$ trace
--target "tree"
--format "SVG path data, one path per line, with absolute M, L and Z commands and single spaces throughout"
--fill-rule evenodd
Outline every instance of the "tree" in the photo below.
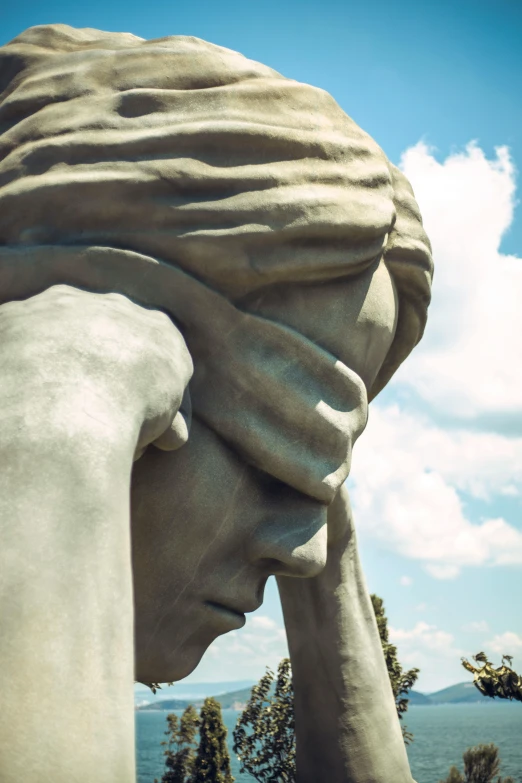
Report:
M 241 763 L 241 772 L 249 772 L 259 783 L 291 783 L 295 780 L 296 762 L 294 715 L 293 703 L 294 699 L 290 661 L 287 657 L 281 661 L 278 667 L 277 679 L 274 686 L 274 674 L 269 668 L 258 684 L 253 687 L 251 697 L 234 730 L 234 743 L 233 748 Z
M 389 642 L 388 620 L 385 613 L 383 599 L 372 593 L 371 598 L 386 664 L 396 704 L 399 720 L 403 720 L 403 714 L 407 711 L 409 700 L 405 697 L 418 679 L 419 669 L 415 667 L 405 672 L 397 658 L 397 648 Z M 402 726 L 402 731 L 405 743 L 409 744 L 413 739 L 413 735 L 407 731 L 407 726 Z
M 474 674 L 473 683 L 482 694 L 488 697 L 522 701 L 522 677 L 511 668 L 512 656 L 503 655 L 501 666 L 496 668 L 491 663 L 484 652 L 479 652 L 472 658 L 481 665 L 475 668 L 467 659 L 462 658 L 462 665 L 470 672 Z
M 210 697 L 205 699 L 204 703 L 201 709 L 199 730 L 200 738 L 197 754 L 194 765 L 194 771 L 189 783 L 233 783 L 234 779 L 231 774 L 230 765 L 230 758 L 226 744 L 227 730 L 223 723 L 221 709 L 221 705 L 214 698 Z
M 452 766 L 448 775 L 445 781 L 441 781 L 438 783 L 464 783 L 464 778 L 456 766 Z
M 448 777 L 443 781 L 439 781 L 439 783 L 493 783 L 493 778 L 499 774 L 500 768 L 499 748 L 492 743 L 488 745 L 480 745 L 467 749 L 463 755 L 464 767 L 464 771 L 463 775 L 455 766 L 451 767 Z M 498 777 L 496 783 L 515 783 L 514 779 L 510 777 L 504 778 Z
M 167 748 L 164 752 L 165 757 L 165 770 L 160 783 L 189 783 L 194 770 L 195 757 L 194 752 L 196 735 L 200 721 L 194 707 L 190 704 L 183 713 L 179 722 L 177 715 L 173 713 L 167 716 L 168 730 L 164 733 L 168 738 L 168 742 L 161 742 Z

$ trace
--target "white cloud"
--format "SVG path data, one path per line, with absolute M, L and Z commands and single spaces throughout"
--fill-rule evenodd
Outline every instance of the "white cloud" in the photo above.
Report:
M 502 498 L 519 498 L 522 494 L 522 440 L 520 426 L 522 407 L 522 306 L 522 259 L 500 254 L 500 240 L 512 222 L 515 199 L 515 171 L 506 147 L 497 148 L 493 161 L 474 143 L 440 163 L 423 142 L 403 153 L 401 166 L 412 183 L 434 251 L 435 271 L 433 294 L 425 337 L 390 383 L 401 399 L 411 398 L 412 388 L 430 417 L 406 412 L 398 406 L 372 405 L 368 428 L 355 450 L 351 483 L 356 519 L 362 530 L 402 556 L 422 561 L 428 573 L 438 579 L 454 579 L 462 566 L 522 564 L 522 531 L 500 514 L 493 503 Z M 485 503 L 482 518 L 471 520 L 466 496 Z M 518 434 L 511 422 L 514 413 L 517 417 Z M 508 422 L 507 432 L 495 431 L 500 422 L 504 428 Z
M 250 627 L 255 629 L 270 630 L 277 629 L 277 623 L 271 618 L 267 616 L 263 615 L 255 615 L 250 618 Z
M 404 668 L 416 667 L 421 670 L 419 681 L 415 688 L 427 692 L 434 691 L 447 686 L 449 680 L 457 681 L 462 678 L 460 663 L 460 659 L 464 652 L 456 646 L 454 636 L 450 633 L 423 621 L 418 621 L 413 628 L 407 629 L 389 627 L 390 641 L 397 646 L 398 658 Z
M 245 627 L 240 630 L 230 632 L 218 638 L 210 647 L 205 654 L 196 671 L 191 675 L 194 681 L 218 681 L 222 679 L 249 679 L 258 680 L 265 672 L 266 665 L 275 672 L 281 659 L 289 656 L 285 631 L 273 618 L 260 614 L 254 614 L 248 617 Z
M 405 575 L 400 578 L 400 584 L 403 586 L 407 587 L 411 586 L 413 582 L 412 578 L 406 575 Z
M 424 569 L 433 577 L 440 580 L 449 580 L 454 579 L 460 574 L 460 567 L 454 564 L 442 563 L 427 563 Z
M 506 654 L 514 656 L 522 656 L 522 635 L 515 632 L 504 632 L 503 634 L 497 635 L 490 640 L 484 643 L 485 648 L 498 656 L 501 656 Z M 521 667 L 514 667 L 519 671 Z
M 501 517 L 486 518 L 476 525 L 469 520 L 461 492 L 482 500 L 493 498 L 509 483 L 522 488 L 522 438 L 508 438 L 500 435 L 460 430 L 445 430 L 418 415 L 404 413 L 396 404 L 384 408 L 373 404 L 367 429 L 355 448 L 352 474 L 349 484 L 357 524 L 363 533 L 372 537 L 400 555 L 424 562 L 427 571 L 437 579 L 454 579 L 462 566 L 522 564 L 522 532 Z
M 424 340 L 397 376 L 398 381 L 411 386 L 437 410 L 463 419 L 522 410 L 522 364 L 519 360 L 522 347 L 522 309 L 519 304 L 522 287 L 522 259 L 499 253 L 501 238 L 512 222 L 515 199 L 515 173 L 507 147 L 498 147 L 494 160 L 487 160 L 482 150 L 473 142 L 461 153 L 451 155 L 440 164 L 426 145 L 420 142 L 403 155 L 400 165 L 412 183 L 434 251 L 435 269 L 433 299 Z
M 509 497 L 517 497 L 520 495 L 520 491 L 517 487 L 512 484 L 508 484 L 500 489 L 500 494 Z
M 450 658 L 463 654 L 462 651 L 453 646 L 454 638 L 451 633 L 438 629 L 436 625 L 431 625 L 423 621 L 418 621 L 414 627 L 408 630 L 395 628 L 390 626 L 389 630 L 390 634 L 390 641 L 396 645 L 401 645 L 401 649 L 408 647 L 410 655 L 413 649 L 436 652 L 439 657 L 446 657 Z
M 474 633 L 479 632 L 484 633 L 489 631 L 489 627 L 487 622 L 484 620 L 479 621 L 472 621 L 463 625 L 461 630 L 468 633 Z

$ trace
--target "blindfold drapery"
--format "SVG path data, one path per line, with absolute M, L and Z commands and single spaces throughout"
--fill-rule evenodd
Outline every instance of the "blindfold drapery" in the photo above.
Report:
M 394 343 L 369 394 L 373 398 L 423 335 L 432 273 L 430 248 L 409 183 L 378 147 L 324 91 L 291 80 L 232 51 L 191 38 L 175 37 L 147 41 L 131 36 L 55 25 L 30 29 L 0 50 L 0 295 L 2 299 L 28 296 L 30 286 L 66 282 L 100 290 L 116 290 L 169 312 L 181 325 L 196 366 L 191 388 L 194 411 L 252 463 L 293 486 L 328 503 L 348 473 L 351 444 L 365 423 L 366 390 L 358 377 L 339 359 L 284 325 L 283 311 L 279 324 L 248 312 L 248 295 L 277 283 L 317 283 L 355 275 L 383 257 L 398 291 L 399 313 Z

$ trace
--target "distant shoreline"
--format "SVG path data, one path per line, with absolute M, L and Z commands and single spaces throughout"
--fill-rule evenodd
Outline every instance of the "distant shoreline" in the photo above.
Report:
M 488 699 L 488 701 L 449 702 L 443 703 L 417 704 L 410 705 L 408 709 L 427 708 L 437 708 L 448 707 L 452 708 L 473 706 L 475 705 L 488 708 L 491 706 L 502 706 L 507 705 L 516 706 L 516 702 L 503 699 Z M 136 706 L 135 713 L 148 713 L 152 714 L 161 713 L 181 712 L 184 708 L 179 708 L 157 707 L 153 709 L 144 709 L 144 707 Z M 223 707 L 223 711 L 240 713 L 243 710 L 233 707 Z
M 457 706 L 461 704 L 481 704 L 506 703 L 506 700 L 494 699 L 481 694 L 472 682 L 462 682 L 428 695 L 417 691 L 412 691 L 405 696 L 409 700 L 408 708 L 419 706 L 437 706 L 446 705 Z M 196 697 L 174 698 L 159 695 L 147 702 L 142 696 L 139 703 L 135 704 L 135 712 L 169 711 L 184 710 L 189 704 L 198 708 L 202 705 L 205 695 L 200 695 Z M 250 697 L 251 691 L 251 686 L 226 693 L 216 694 L 214 688 L 214 697 L 221 705 L 223 709 L 232 709 L 238 712 L 243 710 Z

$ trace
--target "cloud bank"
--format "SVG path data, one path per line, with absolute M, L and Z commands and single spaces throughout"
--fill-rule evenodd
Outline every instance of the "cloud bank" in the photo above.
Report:
M 424 340 L 408 361 L 400 377 L 401 382 L 411 387 L 438 412 L 467 420 L 493 414 L 520 414 L 522 410 L 522 364 L 519 360 L 522 343 L 522 309 L 520 305 L 520 293 L 522 289 L 522 259 L 504 255 L 499 250 L 502 238 L 512 222 L 515 203 L 515 170 L 506 147 L 498 147 L 494 160 L 487 160 L 483 151 L 473 142 L 464 151 L 451 155 L 441 164 L 436 160 L 432 150 L 421 142 L 402 155 L 401 167 L 412 183 L 432 243 L 436 269 L 433 287 L 433 301 Z
M 452 674 L 455 680 L 462 679 L 460 661 L 463 651 L 456 645 L 454 636 L 450 633 L 423 621 L 418 621 L 412 628 L 404 629 L 389 626 L 389 636 L 391 643 L 397 646 L 399 660 L 404 668 L 416 667 L 421 669 L 419 684 L 414 687 L 422 691 L 434 692 L 447 686 L 449 670 Z
M 507 488 L 522 489 L 522 438 L 509 439 L 498 434 L 442 429 L 425 417 L 406 413 L 397 405 L 382 407 L 375 405 L 372 410 L 367 430 L 355 449 L 350 491 L 358 528 L 397 554 L 422 562 L 429 573 L 436 578 L 447 579 L 457 576 L 462 566 L 522 564 L 522 532 L 500 516 L 487 517 L 476 524 L 468 518 L 463 493 L 477 499 L 490 501 Z M 490 510 L 489 502 L 484 509 Z
M 367 430 L 355 447 L 350 489 L 359 528 L 395 553 L 422 562 L 427 572 L 437 579 L 455 578 L 463 566 L 522 565 L 522 531 L 510 520 L 491 510 L 499 498 L 516 498 L 522 494 L 522 435 L 509 422 L 522 422 L 522 306 L 522 259 L 500 253 L 500 241 L 512 222 L 515 202 L 515 171 L 506 147 L 497 148 L 495 158 L 489 161 L 476 143 L 438 163 L 431 149 L 421 142 L 404 153 L 400 165 L 412 183 L 434 251 L 435 271 L 432 306 L 424 339 L 397 374 L 385 399 L 394 396 L 398 404 L 373 403 Z M 465 498 L 484 501 L 484 515 L 479 519 L 470 518 Z M 407 412 L 401 402 L 407 399 Z
M 207 651 L 197 670 L 197 679 L 211 681 L 230 678 L 259 680 L 268 665 L 275 672 L 281 659 L 289 656 L 285 628 L 266 614 L 253 614 L 247 618 L 246 626 L 239 631 L 233 631 L 218 638 Z

